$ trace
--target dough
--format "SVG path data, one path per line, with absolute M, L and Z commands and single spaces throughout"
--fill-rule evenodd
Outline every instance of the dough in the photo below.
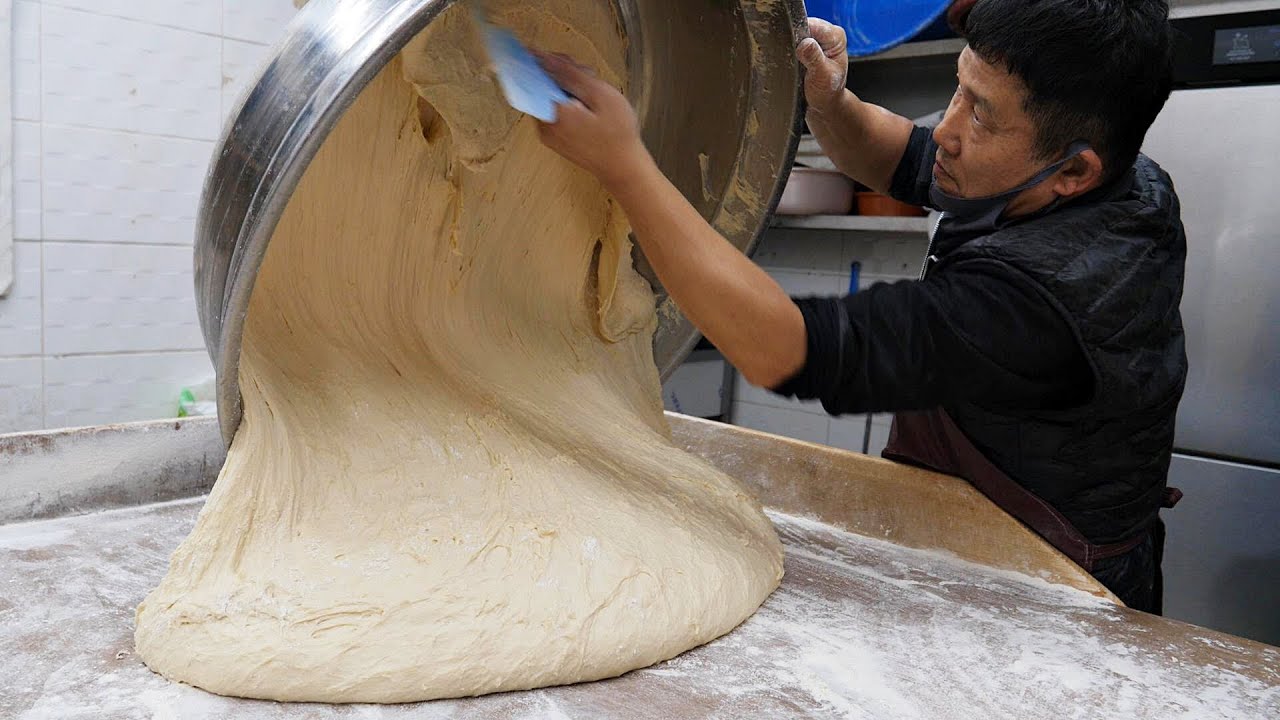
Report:
M 782 579 L 781 545 L 758 504 L 737 482 L 671 444 L 650 345 L 656 324 L 652 291 L 632 268 L 627 221 L 594 179 L 540 146 L 536 123 L 506 108 L 490 78 L 465 6 L 454 5 L 380 73 L 345 115 L 307 171 L 270 244 L 247 316 L 240 373 L 245 415 L 224 468 L 193 531 L 173 555 L 168 575 L 137 609 L 136 648 L 149 667 L 168 677 L 223 694 L 290 701 L 401 702 L 514 690 L 610 677 L 669 658 L 729 631 L 753 613 Z M 626 46 L 607 0 L 497 0 L 489 11 L 535 45 L 583 58 L 620 85 Z

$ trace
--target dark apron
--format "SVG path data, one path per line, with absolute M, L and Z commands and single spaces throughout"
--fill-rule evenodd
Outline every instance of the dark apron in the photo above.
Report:
M 895 417 L 888 444 L 883 454 L 885 458 L 918 466 L 965 479 L 1000 508 L 1030 528 L 1085 570 L 1092 573 L 1099 561 L 1129 553 L 1150 537 L 1150 530 L 1144 530 L 1132 538 L 1116 543 L 1101 545 L 1090 542 L 1068 519 L 1045 501 L 1023 487 L 989 461 L 969 440 L 943 409 L 898 413 Z M 1179 490 L 1169 487 L 1165 492 L 1163 507 L 1172 508 L 1183 496 Z

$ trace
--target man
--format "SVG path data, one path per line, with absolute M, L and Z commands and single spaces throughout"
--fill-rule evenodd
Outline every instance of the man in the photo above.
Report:
M 944 211 L 920 281 L 876 286 L 850 297 L 789 299 L 777 284 L 715 232 L 661 173 L 639 139 L 635 115 L 620 93 L 563 57 L 545 58 L 549 71 L 578 99 L 562 107 L 556 123 L 543 126 L 544 143 L 599 177 L 625 210 L 646 257 L 679 306 L 750 382 L 789 396 L 821 399 L 829 413 L 898 412 L 886 456 L 962 476 L 1089 571 L 1131 607 L 1160 613 L 1163 528 L 1157 513 L 1177 499 L 1166 488 L 1176 409 L 1187 373 L 1180 314 L 1185 240 L 1171 179 L 1138 149 L 1171 90 L 1170 32 L 1166 0 L 977 0 L 963 25 L 969 44 L 958 60 L 958 89 L 941 124 L 932 133 L 858 98 L 846 89 L 847 58 L 844 32 L 816 19 L 796 52 L 806 69 L 807 122 L 831 158 L 845 173 L 874 189 Z

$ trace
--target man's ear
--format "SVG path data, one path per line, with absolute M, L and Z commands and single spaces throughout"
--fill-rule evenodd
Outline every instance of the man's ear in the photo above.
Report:
M 1054 177 L 1053 189 L 1056 194 L 1067 200 L 1086 193 L 1100 186 L 1104 177 L 1103 161 L 1096 151 L 1090 147 L 1067 162 Z

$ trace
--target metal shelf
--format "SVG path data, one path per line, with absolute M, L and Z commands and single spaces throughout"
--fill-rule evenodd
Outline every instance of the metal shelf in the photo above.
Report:
M 796 229 L 848 231 L 911 234 L 927 235 L 931 231 L 933 219 L 929 217 L 848 216 L 831 216 L 827 215 L 799 216 L 775 215 L 770 227 Z
M 966 40 L 954 38 L 938 40 L 906 43 L 879 54 L 868 56 L 850 58 L 851 62 L 869 62 L 938 56 L 957 55 L 966 47 Z

